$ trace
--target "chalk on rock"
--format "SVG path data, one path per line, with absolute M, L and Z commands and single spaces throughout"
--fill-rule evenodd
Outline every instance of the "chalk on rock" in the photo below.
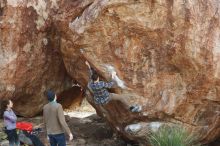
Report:
M 120 131 L 120 128 L 118 126 L 116 127 L 117 131 Z
M 47 38 L 43 38 L 43 44 L 46 46 L 48 43 L 48 39 Z
M 139 129 L 140 131 L 142 127 L 141 124 L 138 123 L 136 124 L 127 125 L 125 128 L 125 131 L 129 133 L 135 133 L 139 131 Z
M 76 18 L 75 19 L 75 20 L 69 23 L 69 28 L 74 28 L 75 24 L 79 21 L 79 17 L 78 17 Z
M 117 84 L 117 85 L 123 89 L 127 88 L 126 87 L 124 83 L 124 81 L 122 81 L 116 74 L 114 79 L 113 79 Z M 116 73 L 115 68 L 113 66 L 109 65 L 104 65 L 104 66 L 107 70 L 108 72 L 112 74 L 113 73 L 117 74 Z
M 82 47 L 80 50 L 81 53 L 84 53 L 84 49 Z
M 149 125 L 152 131 L 155 132 L 161 127 L 162 123 L 158 122 L 151 122 L 150 125 Z

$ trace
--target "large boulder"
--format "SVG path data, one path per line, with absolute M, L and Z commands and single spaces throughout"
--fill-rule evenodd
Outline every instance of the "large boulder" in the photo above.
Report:
M 143 111 L 139 114 L 133 114 L 122 107 L 121 103 L 114 101 L 104 107 L 94 105 L 99 113 L 120 133 L 127 138 L 141 141 L 146 135 L 146 130 L 156 122 L 160 121 L 156 126 L 168 123 L 177 123 L 182 125 L 190 131 L 195 133 L 202 142 L 208 142 L 220 136 L 220 29 L 220 2 L 213 0 L 200 1 L 170 0 L 151 1 L 141 0 L 137 1 L 121 0 L 96 0 L 91 4 L 76 18 L 68 25 L 73 32 L 72 36 L 67 38 L 63 38 L 61 49 L 63 53 L 63 57 L 68 73 L 74 75 L 74 78 L 85 86 L 89 78 L 82 60 L 87 59 L 105 80 L 109 78 L 109 74 L 106 66 L 111 65 L 117 71 L 119 78 L 123 80 L 127 88 L 116 92 L 124 96 L 130 101 L 131 105 L 135 103 L 143 106 Z M 132 135 L 125 130 L 129 129 L 129 125 L 136 127 L 136 133 Z M 70 61 L 70 57 L 75 59 Z

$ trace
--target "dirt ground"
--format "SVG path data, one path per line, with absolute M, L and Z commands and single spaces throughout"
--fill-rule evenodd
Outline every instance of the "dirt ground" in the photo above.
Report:
M 94 113 L 96 112 L 66 112 L 66 120 L 73 134 L 74 139 L 71 142 L 67 140 L 67 146 L 139 146 L 136 144 L 129 144 L 124 141 L 119 137 L 116 136 L 111 129 L 108 124 L 105 123 L 104 120 L 99 117 Z M 42 118 L 43 117 L 40 116 L 33 118 L 18 118 L 18 121 L 24 121 L 33 123 L 34 126 L 38 125 L 42 123 Z M 3 125 L 3 121 L 1 119 L 0 121 L 0 146 L 8 146 L 8 141 L 3 139 L 7 138 L 6 137 L 3 132 L 2 129 Z M 38 136 L 40 139 L 45 145 L 45 146 L 49 146 L 48 140 L 45 132 L 45 128 Z M 206 146 L 220 146 L 220 141 L 216 141 Z
M 108 125 L 99 117 L 96 114 L 88 112 L 81 112 L 83 113 L 77 112 L 69 113 L 69 115 L 66 115 L 66 120 L 73 134 L 74 139 L 71 142 L 67 140 L 67 145 L 70 146 L 121 146 L 127 146 L 127 145 L 124 141 L 117 137 L 116 136 Z M 18 121 L 24 121 L 33 123 L 34 126 L 38 125 L 42 123 L 42 118 L 40 115 L 39 117 L 31 118 L 19 118 Z M 45 132 L 45 128 L 38 136 L 40 139 L 45 145 L 45 146 L 49 146 L 48 140 Z M 8 144 L 7 140 L 0 140 L 0 146 L 8 146 Z M 0 125 L 1 130 L 3 126 L 3 122 L 1 119 L 0 124 Z M 1 137 L 5 137 L 2 135 L 4 135 L 2 131 L 0 131 L 0 132 Z

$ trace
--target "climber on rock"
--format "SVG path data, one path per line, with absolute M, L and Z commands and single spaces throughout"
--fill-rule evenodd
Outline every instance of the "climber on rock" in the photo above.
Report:
M 93 94 L 94 98 L 93 98 L 95 103 L 99 105 L 104 105 L 108 103 L 112 100 L 121 101 L 130 111 L 135 112 L 140 112 L 142 109 L 142 107 L 138 105 L 133 105 L 131 107 L 128 101 L 125 96 L 113 93 L 111 93 L 107 90 L 113 87 L 113 85 L 116 85 L 115 81 L 113 80 L 117 77 L 116 72 L 112 72 L 111 77 L 112 75 L 112 81 L 108 82 L 101 81 L 99 80 L 99 76 L 93 68 L 92 69 L 90 65 L 87 60 L 85 63 L 88 66 L 90 75 L 90 80 L 88 84 L 89 91 L 90 90 Z

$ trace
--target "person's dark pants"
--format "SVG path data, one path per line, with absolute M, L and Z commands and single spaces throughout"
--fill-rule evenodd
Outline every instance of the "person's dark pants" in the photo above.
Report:
M 9 142 L 9 146 L 19 146 L 20 144 L 19 139 L 17 134 L 16 129 L 11 129 L 13 130 L 7 130 L 5 131 L 7 135 Z
M 66 142 L 64 133 L 60 134 L 52 135 L 47 135 L 49 136 L 50 144 L 52 146 L 66 146 Z

